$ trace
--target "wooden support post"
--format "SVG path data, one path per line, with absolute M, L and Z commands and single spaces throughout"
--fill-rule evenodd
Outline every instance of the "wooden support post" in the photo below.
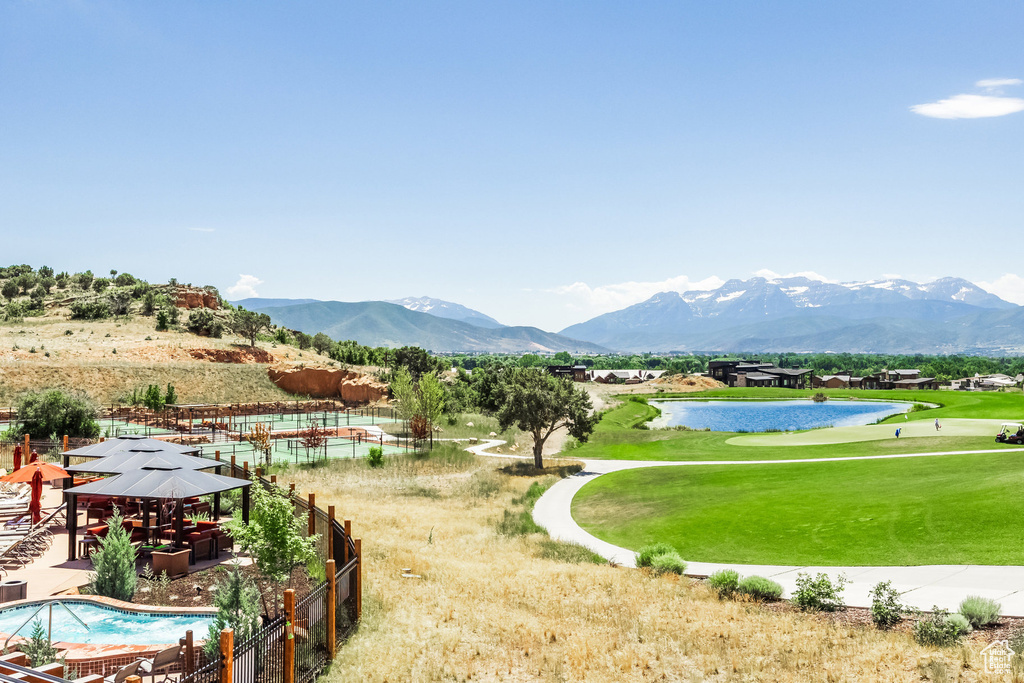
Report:
M 220 636 L 220 650 L 221 656 L 220 683 L 234 683 L 233 678 L 233 629 L 222 629 Z
M 286 589 L 284 592 L 284 609 L 286 617 L 286 629 L 284 655 L 284 683 L 294 683 L 295 667 L 295 643 L 294 638 L 295 616 L 295 610 L 294 589 Z
M 314 513 L 315 501 L 315 493 L 308 493 L 308 536 L 313 537 L 316 533 L 316 522 Z
M 326 576 L 328 584 L 327 597 L 327 629 L 326 642 L 328 653 L 328 659 L 333 660 L 336 654 L 336 565 L 334 559 L 328 559 L 326 563 Z
M 270 480 L 272 484 L 276 484 L 277 482 L 277 475 L 271 475 Z
M 351 538 L 351 520 L 346 519 L 344 522 L 344 533 L 345 539 L 343 549 L 343 560 L 346 565 L 350 559 L 350 553 L 348 539 Z
M 327 550 L 327 555 L 333 562 L 334 554 L 334 534 L 333 532 L 335 520 L 335 505 L 328 505 L 328 527 Z
M 250 478 L 249 477 L 249 465 L 248 461 L 243 461 L 243 469 L 245 476 L 246 479 Z
M 69 441 L 68 435 L 64 435 L 63 438 L 63 452 L 67 452 L 69 450 L 68 439 Z
M 193 632 L 192 630 L 187 630 L 185 636 L 185 654 L 184 671 L 187 676 L 194 671 L 195 659 Z
M 255 469 L 256 476 L 258 477 L 262 477 L 263 473 L 263 469 L 261 466 L 257 466 Z
M 361 608 L 362 604 L 361 595 L 361 578 L 363 566 L 361 551 L 361 539 L 358 538 L 354 540 L 356 559 L 357 557 L 357 565 L 353 573 L 355 578 L 355 587 L 354 591 L 355 595 L 355 617 L 357 621 L 361 618 Z
M 25 433 L 24 438 L 24 458 L 23 462 L 27 463 L 29 460 L 31 451 L 30 444 L 30 435 Z

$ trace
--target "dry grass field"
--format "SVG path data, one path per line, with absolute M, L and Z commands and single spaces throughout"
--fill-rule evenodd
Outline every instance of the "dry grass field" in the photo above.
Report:
M 242 349 L 243 340 L 227 334 L 222 340 L 202 337 L 183 331 L 156 332 L 153 317 L 136 316 L 128 320 L 74 321 L 57 311 L 40 318 L 25 318 L 23 322 L 0 324 L 0 404 L 10 403 L 24 390 L 51 387 L 81 389 L 101 405 L 115 402 L 127 392 L 153 384 L 174 384 L 181 401 L 208 403 L 283 400 L 294 397 L 277 388 L 268 378 L 266 363 L 218 363 L 195 359 L 189 354 L 192 349 Z M 326 366 L 331 362 L 310 350 L 300 352 L 296 347 L 257 342 L 259 346 L 274 356 L 276 366 Z
M 287 471 L 282 478 L 316 494 L 319 504 L 335 504 L 340 514 L 351 519 L 365 551 L 364 618 L 356 634 L 342 647 L 327 679 L 331 683 L 358 681 L 973 681 L 1004 680 L 981 673 L 980 643 L 946 650 L 918 647 L 905 635 L 833 622 L 821 617 L 768 609 L 758 604 L 719 600 L 697 580 L 653 577 L 642 572 L 585 562 L 587 554 L 559 546 L 542 534 L 504 535 L 498 531 L 499 521 L 518 518 L 527 509 L 518 500 L 535 480 L 550 485 L 554 475 L 518 476 L 502 471 L 511 461 L 473 457 L 448 448 L 425 460 L 398 456 L 376 471 L 361 461 L 337 462 L 327 469 Z M 401 578 L 406 568 L 422 578 Z

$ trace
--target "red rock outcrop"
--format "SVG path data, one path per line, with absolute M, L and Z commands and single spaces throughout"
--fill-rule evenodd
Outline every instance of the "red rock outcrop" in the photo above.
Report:
M 204 360 L 223 363 L 273 363 L 276 359 L 267 351 L 258 347 L 249 347 L 241 349 L 211 349 L 205 348 L 188 350 L 191 357 L 197 360 Z
M 388 387 L 368 376 L 350 371 L 306 368 L 302 369 L 282 370 L 271 368 L 268 371 L 270 379 L 278 386 L 289 393 L 327 398 L 338 398 L 349 403 L 365 403 L 374 402 L 386 397 Z
M 205 308 L 216 310 L 219 308 L 219 301 L 217 296 L 205 290 L 180 287 L 175 291 L 175 307 L 188 309 Z

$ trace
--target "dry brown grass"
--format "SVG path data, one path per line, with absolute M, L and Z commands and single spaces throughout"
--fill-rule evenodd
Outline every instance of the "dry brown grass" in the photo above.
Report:
M 291 471 L 282 477 L 317 493 L 317 502 L 336 505 L 341 515 L 351 518 L 365 550 L 364 619 L 357 633 L 343 646 L 328 681 L 616 681 L 647 680 L 692 681 L 842 681 L 995 680 L 980 674 L 979 644 L 943 651 L 915 646 L 906 635 L 832 623 L 799 613 L 774 613 L 756 604 L 717 600 L 700 582 L 652 577 L 638 571 L 591 564 L 568 564 L 540 558 L 544 536 L 505 538 L 496 533 L 495 523 L 535 479 L 501 474 L 502 460 L 446 457 L 435 461 L 391 460 L 383 470 L 372 470 L 362 461 L 337 463 L 327 470 Z M 408 567 L 422 579 L 404 579 L 400 573 Z
M 26 319 L 22 322 L 0 324 L 0 404 L 10 403 L 24 390 L 53 387 L 80 389 L 102 404 L 110 404 L 132 390 L 152 384 L 174 384 L 181 401 L 214 403 L 285 400 L 291 396 L 269 381 L 266 364 L 224 364 L 194 359 L 188 351 L 199 348 L 229 349 L 242 342 L 237 338 L 210 339 L 179 331 L 156 332 L 154 318 L 137 316 L 126 321 L 71 321 L 56 311 L 44 317 Z M 260 346 L 273 355 L 277 366 L 325 366 L 331 362 L 309 350 L 300 352 L 297 348 L 260 342 Z

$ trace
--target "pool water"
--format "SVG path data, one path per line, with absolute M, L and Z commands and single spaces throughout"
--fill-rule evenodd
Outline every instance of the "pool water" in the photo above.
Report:
M 695 429 L 709 429 L 713 431 L 734 432 L 794 431 L 831 426 L 837 427 L 870 424 L 880 419 L 909 410 L 911 404 L 868 401 L 841 401 L 833 400 L 817 403 L 808 399 L 798 400 L 747 401 L 714 400 L 650 401 L 650 405 L 662 410 L 662 417 L 654 423 L 658 426 L 685 426 Z
M 53 640 L 77 643 L 139 645 L 162 644 L 174 644 L 190 629 L 196 641 L 205 639 L 212 621 L 212 615 L 159 614 L 155 613 L 129 612 L 85 602 L 61 601 L 90 627 L 88 631 L 57 604 L 53 606 Z M 0 631 L 8 635 L 25 621 L 39 605 L 34 604 L 0 610 Z M 44 607 L 36 616 L 45 631 L 48 625 L 49 607 Z M 31 621 L 19 631 L 18 635 L 28 637 L 31 633 L 33 625 Z

